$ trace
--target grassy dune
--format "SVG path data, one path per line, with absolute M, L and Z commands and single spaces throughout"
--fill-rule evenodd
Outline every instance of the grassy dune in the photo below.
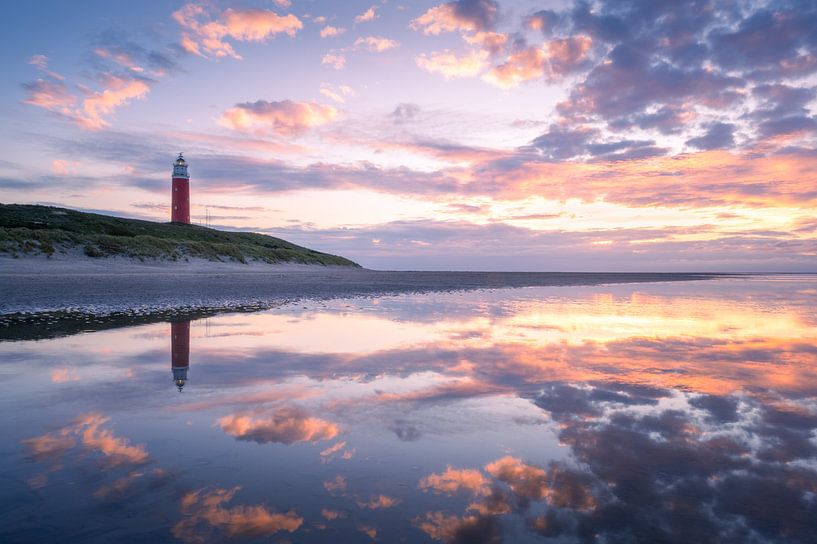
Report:
M 55 207 L 30 205 L 0 204 L 0 252 L 17 256 L 44 254 L 48 256 L 79 248 L 90 258 L 121 256 L 142 260 L 164 260 L 175 261 L 193 257 L 216 261 L 316 264 L 325 265 L 360 266 L 345 258 L 308 249 L 271 236 L 254 233 L 221 231 L 201 226 L 125 219 Z

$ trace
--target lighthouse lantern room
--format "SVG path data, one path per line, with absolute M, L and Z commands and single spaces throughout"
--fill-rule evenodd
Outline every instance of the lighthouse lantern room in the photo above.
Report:
M 190 201 L 189 180 L 188 165 L 181 152 L 173 164 L 172 179 L 172 200 L 171 221 L 179 223 L 190 224 Z

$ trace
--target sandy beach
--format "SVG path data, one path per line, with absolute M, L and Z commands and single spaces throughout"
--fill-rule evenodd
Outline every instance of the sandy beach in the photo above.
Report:
M 587 285 L 617 283 L 696 280 L 712 277 L 704 274 L 624 273 L 440 272 L 378 271 L 359 268 L 314 266 L 223 263 L 206 261 L 141 263 L 123 259 L 88 259 L 68 257 L 57 259 L 35 258 L 16 259 L 0 258 L 0 315 L 52 312 L 70 312 L 97 315 L 136 310 L 142 312 L 200 308 L 221 309 L 262 308 L 294 300 L 383 295 L 403 293 L 536 286 Z

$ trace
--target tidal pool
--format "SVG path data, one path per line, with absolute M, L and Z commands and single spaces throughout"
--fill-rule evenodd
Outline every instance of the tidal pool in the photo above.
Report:
M 757 276 L 692 282 L 510 289 L 298 303 L 259 313 L 223 314 L 191 321 L 145 324 L 34 341 L 0 337 L 0 475 L 0 542 L 263 542 L 815 542 L 817 533 L 817 276 Z

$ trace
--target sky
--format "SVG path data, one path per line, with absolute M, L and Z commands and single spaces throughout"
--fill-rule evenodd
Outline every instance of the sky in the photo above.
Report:
M 0 202 L 47 204 L 157 221 L 169 220 L 171 162 L 182 150 L 190 165 L 192 221 L 223 229 L 262 232 L 383 269 L 566 271 L 817 271 L 817 1 L 610 0 L 606 1 L 459 0 L 454 2 L 249 0 L 240 2 L 209 1 L 25 2 L 4 5 L 0 92 Z

